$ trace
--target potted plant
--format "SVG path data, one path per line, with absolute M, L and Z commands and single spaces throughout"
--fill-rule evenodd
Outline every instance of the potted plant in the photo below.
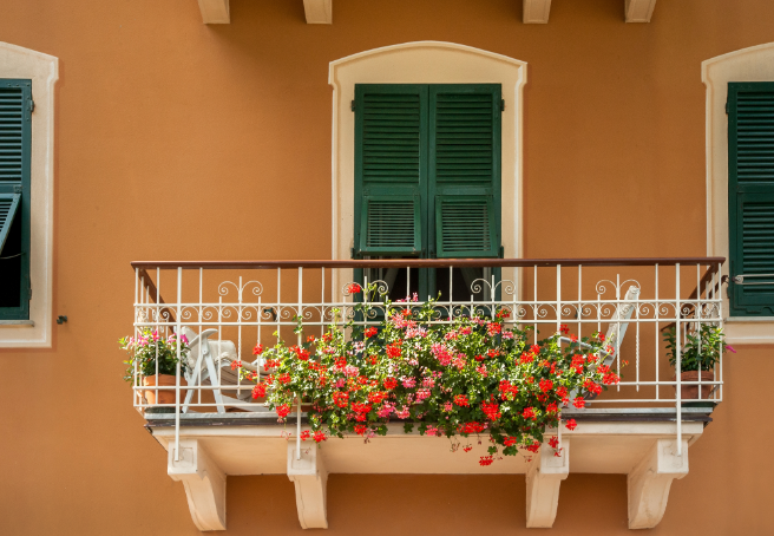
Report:
M 705 323 L 697 330 L 689 331 L 680 347 L 680 377 L 682 382 L 714 382 L 714 367 L 725 350 L 735 352 L 733 348 L 724 344 L 724 335 L 720 326 Z M 665 331 L 664 339 L 667 344 L 667 354 L 671 365 L 676 366 L 677 355 L 676 336 L 675 327 Z M 681 400 L 694 400 L 699 399 L 699 384 L 681 384 Z M 701 386 L 701 400 L 708 400 L 716 386 L 710 384 Z M 678 377 L 674 375 L 673 382 Z
M 183 335 L 178 339 L 177 335 L 173 333 L 165 339 L 156 331 L 144 329 L 141 334 L 135 337 L 125 337 L 119 340 L 119 346 L 130 354 L 129 360 L 123 362 L 128 366 L 124 377 L 126 381 L 133 382 L 135 367 L 138 373 L 142 375 L 142 384 L 147 387 L 154 386 L 175 386 L 178 363 L 178 352 L 181 357 L 180 361 L 181 373 L 188 369 L 184 354 L 189 350 L 187 338 Z M 144 398 L 149 405 L 166 404 L 174 404 L 176 400 L 175 391 L 170 389 L 159 390 L 155 389 L 143 391 Z M 174 408 L 149 408 L 160 413 L 174 411 Z M 181 383 L 185 380 L 181 376 Z

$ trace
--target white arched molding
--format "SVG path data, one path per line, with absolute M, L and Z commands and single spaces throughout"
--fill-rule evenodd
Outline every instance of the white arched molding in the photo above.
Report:
M 729 82 L 774 81 L 774 42 L 736 51 L 707 60 L 702 63 L 702 79 L 706 87 L 706 149 L 707 243 L 707 255 L 729 257 L 728 184 L 728 119 L 726 108 Z M 747 317 L 726 318 L 725 332 L 729 343 L 765 344 L 774 342 L 774 317 L 752 319 Z M 729 311 L 728 295 L 723 287 L 724 311 Z
M 356 54 L 331 62 L 329 68 L 329 83 L 333 88 L 332 200 L 332 257 L 337 260 L 349 259 L 354 242 L 355 118 L 351 108 L 356 84 L 365 83 L 396 84 L 466 84 L 495 83 L 501 85 L 505 108 L 502 117 L 502 238 L 505 257 L 521 257 L 523 245 L 522 202 L 522 92 L 527 79 L 527 64 L 522 61 L 476 48 L 447 42 L 421 41 L 379 48 Z M 339 270 L 334 285 L 334 293 L 353 278 L 351 271 Z M 515 293 L 518 297 L 518 279 L 514 270 L 503 269 L 503 277 L 516 283 Z
M 31 155 L 31 200 L 30 273 L 32 288 L 29 321 L 0 321 L 0 347 L 50 347 L 52 323 L 53 234 L 54 128 L 54 88 L 58 78 L 58 58 L 0 41 L 0 78 L 30 79 L 32 83 L 32 95 L 35 107 L 31 117 L 32 144 Z

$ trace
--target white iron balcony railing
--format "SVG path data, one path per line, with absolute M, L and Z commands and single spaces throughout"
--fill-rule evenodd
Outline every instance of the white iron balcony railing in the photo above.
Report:
M 166 337 L 173 333 L 186 334 L 192 349 L 182 357 L 188 364 L 186 372 L 178 368 L 175 384 L 144 386 L 141 371 L 134 369 L 133 388 L 134 404 L 140 411 L 174 413 L 177 430 L 182 414 L 200 413 L 217 414 L 243 410 L 269 417 L 273 412 L 250 397 L 253 384 L 241 378 L 233 362 L 259 375 L 266 373 L 262 360 L 251 353 L 256 344 L 273 345 L 279 337 L 287 341 L 305 340 L 308 335 L 319 336 L 336 317 L 353 320 L 357 325 L 377 325 L 385 315 L 383 302 L 366 303 L 370 312 L 365 318 L 355 312 L 359 295 L 348 292 L 350 281 L 364 286 L 374 282 L 393 299 L 420 298 L 413 294 L 431 289 L 438 315 L 434 323 L 450 323 L 456 316 L 476 314 L 490 317 L 500 310 L 510 312 L 504 326 L 530 326 L 535 341 L 554 335 L 564 325 L 580 338 L 597 331 L 607 334 L 614 351 L 609 355 L 611 368 L 622 378 L 619 384 L 592 401 L 595 407 L 640 408 L 672 407 L 676 413 L 678 446 L 683 415 L 682 385 L 697 385 L 699 401 L 711 406 L 723 400 L 722 356 L 709 375 L 701 374 L 692 383 L 681 379 L 681 349 L 706 326 L 722 327 L 721 269 L 724 258 L 685 258 L 675 259 L 551 259 L 299 261 L 251 262 L 134 262 L 135 275 L 135 332 L 151 329 Z M 670 366 L 664 341 L 665 329 L 676 331 L 676 366 Z M 174 402 L 158 403 L 160 393 L 174 391 Z M 293 333 L 302 319 L 302 333 Z M 144 395 L 153 392 L 154 405 Z

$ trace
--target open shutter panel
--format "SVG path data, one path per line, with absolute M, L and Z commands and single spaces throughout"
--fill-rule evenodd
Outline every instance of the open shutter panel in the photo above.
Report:
M 0 193 L 0 257 L 2 257 L 3 250 L 11 227 L 17 213 L 20 201 L 20 194 L 6 194 Z
M 425 182 L 423 136 L 427 121 L 425 115 L 426 89 L 420 86 L 403 85 L 399 86 L 357 85 L 356 90 L 356 236 L 355 243 L 359 253 L 369 255 L 421 255 L 424 229 L 422 224 L 425 202 L 422 195 Z
M 729 89 L 729 209 L 731 272 L 731 314 L 738 316 L 774 316 L 774 83 L 731 83 Z
M 436 256 L 441 258 L 460 257 L 498 257 L 500 249 L 500 198 L 501 122 L 500 118 L 501 94 L 499 85 L 452 85 L 431 86 L 429 95 L 430 109 L 430 187 L 434 204 L 435 218 L 434 225 Z

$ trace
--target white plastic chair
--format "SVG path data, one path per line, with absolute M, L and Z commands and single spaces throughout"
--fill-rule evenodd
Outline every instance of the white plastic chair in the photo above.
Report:
M 623 343 L 624 337 L 628 328 L 629 322 L 635 310 L 636 304 L 632 303 L 618 304 L 615 312 L 611 318 L 606 335 L 607 346 L 612 347 L 612 351 L 598 354 L 599 360 L 599 364 L 609 366 L 613 363 Z M 624 300 L 626 302 L 633 302 L 638 299 L 640 292 L 640 288 L 633 285 L 628 288 Z M 568 344 L 572 342 L 571 338 L 565 337 L 561 337 L 559 342 Z M 576 344 L 583 348 L 591 348 L 590 344 L 578 341 Z M 577 395 L 577 390 L 573 390 L 570 394 L 570 399 L 574 399 Z M 586 400 L 593 400 L 597 396 L 588 394 Z
M 211 385 L 216 387 L 213 391 L 216 407 L 220 413 L 226 412 L 226 406 L 235 407 L 241 410 L 259 412 L 268 410 L 262 405 L 257 405 L 250 407 L 243 405 L 251 400 L 252 385 L 244 380 L 240 382 L 239 375 L 239 369 L 231 370 L 231 363 L 239 360 L 235 344 L 228 340 L 210 340 L 211 336 L 219 332 L 215 329 L 208 329 L 199 334 L 187 327 L 183 327 L 183 333 L 188 339 L 189 351 L 186 358 L 188 366 L 188 370 L 185 374 L 189 387 L 182 410 L 184 414 L 188 412 L 196 386 Z M 257 372 L 260 365 L 260 359 L 252 363 L 243 362 L 241 369 L 250 372 Z M 227 389 L 227 394 L 235 393 L 235 397 L 223 394 L 223 390 L 218 387 L 244 386 L 237 389 Z M 220 379 L 217 375 L 220 368 Z

